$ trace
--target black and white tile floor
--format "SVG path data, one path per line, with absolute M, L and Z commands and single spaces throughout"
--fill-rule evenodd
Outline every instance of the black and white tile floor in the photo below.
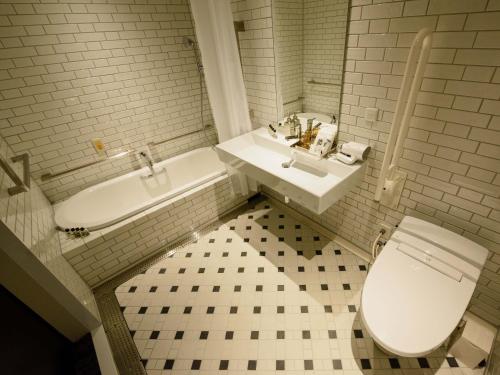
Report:
M 159 262 L 145 272 L 134 277 L 117 288 L 115 292 L 148 375 L 201 373 L 210 374 L 252 373 L 323 374 L 478 374 L 482 371 L 468 369 L 440 349 L 425 358 L 411 358 L 389 357 L 374 347 L 373 341 L 363 326 L 358 312 L 361 289 L 367 273 L 367 264 L 361 259 L 321 236 L 266 202 L 259 205 L 202 237 L 197 242 L 178 249 L 174 256 Z

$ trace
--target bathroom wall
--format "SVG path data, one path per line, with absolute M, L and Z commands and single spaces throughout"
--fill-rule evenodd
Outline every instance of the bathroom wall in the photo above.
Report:
M 491 0 L 459 1 L 432 0 L 398 2 L 371 5 L 366 1 L 353 1 L 342 111 L 341 140 L 356 140 L 370 144 L 374 147 L 369 164 L 370 169 L 360 190 L 326 215 L 333 221 L 337 231 L 366 246 L 372 238 L 378 221 L 396 222 L 405 214 L 411 214 L 446 227 L 486 246 L 491 253 L 476 292 L 472 309 L 496 323 L 500 323 L 500 199 L 500 56 L 500 11 L 500 2 Z M 408 49 L 414 33 L 423 27 L 430 27 L 435 30 L 432 53 L 428 64 L 401 164 L 408 173 L 408 178 L 398 210 L 389 210 L 371 201 L 382 156 Z M 380 108 L 379 120 L 371 125 L 363 120 L 363 108 L 373 106 Z
M 495 324 L 500 324 L 500 72 L 500 2 L 496 0 L 455 1 L 432 0 L 397 1 L 382 3 L 370 0 L 351 0 L 347 56 L 340 121 L 340 141 L 354 140 L 371 145 L 373 149 L 368 160 L 368 170 L 363 183 L 321 216 L 309 216 L 367 251 L 377 232 L 381 222 L 396 224 L 406 215 L 413 215 L 442 226 L 465 236 L 487 247 L 490 254 L 472 302 L 472 311 Z M 373 196 L 409 48 L 416 31 L 424 27 L 435 29 L 433 47 L 401 162 L 401 167 L 409 174 L 399 206 L 394 210 L 373 202 Z M 365 107 L 376 107 L 380 110 L 378 120 L 373 125 L 364 120 Z
M 99 317 L 93 294 L 90 289 L 65 259 L 62 255 L 61 247 L 57 233 L 56 233 L 52 206 L 34 180 L 31 181 L 31 190 L 10 197 L 6 189 L 14 185 L 2 169 L 0 169 L 0 217 L 2 221 L 47 268 L 94 316 Z M 5 160 L 9 160 L 15 154 L 0 136 L 0 156 Z M 20 163 L 10 164 L 21 177 Z
M 244 21 L 245 31 L 239 33 L 240 51 L 243 74 L 247 95 L 252 123 L 255 128 L 277 122 L 277 110 L 276 101 L 277 97 L 273 32 L 273 24 L 271 0 L 231 0 L 234 21 Z
M 33 173 L 44 192 L 53 203 L 88 186 L 139 167 L 135 155 L 103 163 L 42 183 L 39 178 L 42 173 L 60 171 L 96 160 L 97 156 L 90 141 L 101 137 L 111 155 L 123 150 L 143 147 L 149 142 L 162 140 L 201 128 L 200 101 L 200 83 L 193 49 L 184 47 L 182 36 L 195 37 L 187 0 L 144 1 L 136 0 L 118 0 L 108 5 L 106 1 L 46 1 L 42 4 L 21 3 L 13 0 L 0 3 L 0 133 L 16 153 L 28 151 L 31 155 Z M 204 133 L 198 134 L 154 148 L 155 158 L 165 158 L 208 143 Z M 204 123 L 211 123 L 210 107 L 205 94 L 204 101 Z M 206 134 L 213 141 L 213 130 Z

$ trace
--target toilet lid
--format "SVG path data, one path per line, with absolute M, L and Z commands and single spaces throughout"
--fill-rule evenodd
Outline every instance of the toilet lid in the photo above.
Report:
M 466 309 L 475 287 L 475 282 L 459 272 L 445 268 L 430 266 L 409 251 L 400 246 L 405 246 L 411 250 L 411 246 L 390 240 L 377 258 L 368 275 L 363 288 L 361 302 L 362 317 L 366 328 L 376 342 L 386 349 L 401 356 L 416 357 L 424 355 L 438 348 L 447 338 L 458 324 Z M 426 257 L 425 252 L 418 251 Z

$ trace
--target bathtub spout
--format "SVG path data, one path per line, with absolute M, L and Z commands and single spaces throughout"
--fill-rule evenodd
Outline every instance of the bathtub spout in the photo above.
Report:
M 140 156 L 145 162 L 149 169 L 151 173 L 150 176 L 154 176 L 155 175 L 154 164 L 153 160 L 144 152 L 142 150 L 139 154 Z

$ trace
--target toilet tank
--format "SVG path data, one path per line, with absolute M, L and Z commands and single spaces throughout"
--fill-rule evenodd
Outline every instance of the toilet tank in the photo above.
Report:
M 451 231 L 431 223 L 409 216 L 405 216 L 397 229 L 406 233 L 422 239 L 446 250 L 452 253 L 480 269 L 483 267 L 488 256 L 488 250 L 482 246 L 466 238 Z

